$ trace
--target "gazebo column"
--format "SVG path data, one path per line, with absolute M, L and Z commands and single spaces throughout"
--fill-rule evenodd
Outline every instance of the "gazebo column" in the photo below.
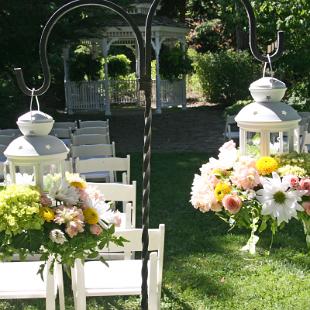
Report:
M 185 110 L 187 108 L 186 105 L 187 104 L 186 99 L 186 75 L 184 74 L 182 78 L 182 102 L 181 100 L 182 109 Z M 183 52 L 185 53 L 186 51 L 186 42 L 184 40 L 180 40 Z
M 155 51 L 156 63 L 156 113 L 161 114 L 162 110 L 161 95 L 161 87 L 160 68 L 160 52 L 162 43 L 164 40 L 165 39 L 160 40 L 159 33 L 156 33 L 155 36 L 155 41 L 156 42 L 152 41 L 152 45 Z
M 109 90 L 109 86 L 108 67 L 108 57 L 109 47 L 108 40 L 107 38 L 103 38 L 102 41 L 102 49 L 104 60 L 104 84 L 105 94 L 104 98 L 105 110 L 105 115 L 111 115 L 110 103 Z
M 134 51 L 136 63 L 136 78 L 139 79 L 140 77 L 140 64 L 139 66 L 140 60 L 139 49 L 137 44 L 135 44 L 135 49 Z

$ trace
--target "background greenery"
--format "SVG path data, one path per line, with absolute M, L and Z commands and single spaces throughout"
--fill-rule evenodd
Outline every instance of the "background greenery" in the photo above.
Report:
M 190 48 L 196 52 L 186 56 L 176 47 L 163 46 L 161 53 L 161 74 L 163 78 L 173 80 L 198 68 L 191 78 L 191 86 L 201 91 L 203 100 L 229 105 L 240 99 L 245 101 L 250 96 L 246 90 L 250 82 L 258 75 L 252 73 L 262 72 L 262 66 L 255 60 L 244 57 L 245 53 L 238 55 L 239 51 L 248 51 L 247 18 L 240 0 L 220 0 L 216 1 L 202 0 L 163 0 L 159 15 L 164 15 L 186 23 L 190 30 L 187 40 Z M 42 28 L 51 14 L 66 1 L 60 0 L 47 1 L 31 0 L 27 1 L 12 0 L 1 3 L 0 9 L 0 91 L 0 105 L 2 110 L 8 113 L 24 109 L 28 100 L 17 88 L 13 68 L 22 66 L 27 83 L 36 87 L 42 83 L 41 69 L 38 54 L 38 43 Z M 274 65 L 276 76 L 288 85 L 287 99 L 299 110 L 309 110 L 310 86 L 310 45 L 309 34 L 310 2 L 306 0 L 253 0 L 252 3 L 257 20 L 258 45 L 261 51 L 265 52 L 267 45 L 275 41 L 277 28 L 285 31 L 285 54 Z M 63 17 L 53 30 L 49 42 L 48 53 L 52 71 L 52 86 L 42 100 L 60 108 L 64 106 L 63 67 L 61 51 L 68 41 L 78 43 L 80 39 L 96 37 L 99 31 L 112 15 L 109 11 L 95 8 L 79 8 Z M 76 54 L 71 57 L 74 80 L 103 78 L 102 60 Z M 111 55 L 125 54 L 128 59 L 110 58 L 110 72 L 113 79 L 133 73 L 135 64 L 132 51 L 124 48 L 112 48 Z M 201 75 L 208 67 L 218 73 L 225 72 L 225 77 L 221 74 Z M 117 0 L 116 2 L 126 7 L 133 2 L 129 0 Z M 237 59 L 247 62 L 246 66 L 241 65 L 234 72 Z M 235 93 L 239 87 L 240 94 Z M 212 66 L 207 65 L 210 59 Z M 131 61 L 129 67 L 127 60 Z M 235 82 L 240 79 L 240 84 Z

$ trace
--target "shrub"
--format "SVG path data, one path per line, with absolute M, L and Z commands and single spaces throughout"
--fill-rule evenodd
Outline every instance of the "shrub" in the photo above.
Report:
M 118 54 L 120 55 L 112 55 L 108 57 L 108 63 L 109 77 L 113 78 L 117 78 L 120 76 L 125 76 L 129 74 L 130 72 L 130 65 L 131 61 L 127 58 L 127 56 L 123 54 Z
M 210 102 L 228 105 L 239 100 L 247 99 L 249 96 L 248 86 L 259 77 L 259 65 L 254 63 L 253 58 L 246 52 L 237 52 L 230 50 L 217 53 L 196 54 L 194 57 L 194 66 L 203 90 L 203 94 L 206 100 Z

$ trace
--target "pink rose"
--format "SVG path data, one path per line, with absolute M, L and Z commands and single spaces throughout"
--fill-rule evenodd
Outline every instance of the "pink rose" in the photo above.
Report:
M 91 225 L 90 226 L 90 232 L 95 235 L 97 235 L 97 236 L 101 234 L 103 230 L 100 226 L 101 225 L 95 224 Z
M 239 196 L 231 194 L 228 194 L 223 198 L 222 203 L 225 209 L 229 212 L 233 214 L 234 214 L 238 213 L 242 205 L 242 201 Z
M 260 180 L 259 175 L 256 169 L 252 168 L 248 168 L 244 166 L 239 166 L 241 167 L 236 167 L 231 179 L 232 183 L 245 190 L 253 189 L 255 187 L 259 184 L 260 184 Z
M 310 216 L 310 201 L 305 201 L 307 202 L 303 202 L 302 205 L 306 213 Z
M 40 202 L 41 204 L 46 207 L 50 207 L 52 204 L 52 200 L 49 198 L 47 196 L 44 192 L 42 195 L 41 193 Z
M 301 179 L 300 184 L 299 182 L 300 188 L 301 190 L 305 190 L 309 192 L 304 195 L 306 195 L 310 196 L 310 178 L 303 178 L 305 179 Z
M 299 178 L 297 176 L 293 175 L 287 175 L 283 177 L 283 181 L 284 181 L 288 182 L 291 188 L 297 189 L 299 185 Z

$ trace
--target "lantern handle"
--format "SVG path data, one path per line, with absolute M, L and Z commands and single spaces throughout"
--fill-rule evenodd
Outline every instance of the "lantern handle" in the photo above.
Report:
M 38 96 L 34 96 L 35 89 L 33 88 L 32 87 L 31 94 L 30 105 L 30 109 L 31 123 L 32 121 L 32 109 L 33 101 L 33 97 L 35 97 L 37 106 L 37 110 L 40 111 L 40 106 L 38 98 Z
M 245 9 L 247 13 L 249 24 L 249 44 L 252 55 L 258 60 L 264 63 L 269 62 L 268 55 L 268 53 L 266 56 L 259 52 L 257 44 L 256 27 L 255 15 L 254 14 L 253 9 L 249 0 L 241 0 Z M 277 34 L 277 47 L 274 53 L 270 56 L 269 56 L 271 60 L 275 61 L 276 60 L 282 56 L 284 49 L 284 32 L 282 31 L 278 31 Z
M 268 64 L 270 69 L 270 74 L 272 78 L 274 75 L 273 69 L 272 67 L 271 58 L 269 54 L 267 54 L 267 56 L 268 62 L 265 62 L 264 64 L 263 73 L 263 77 L 265 77 L 267 66 Z

